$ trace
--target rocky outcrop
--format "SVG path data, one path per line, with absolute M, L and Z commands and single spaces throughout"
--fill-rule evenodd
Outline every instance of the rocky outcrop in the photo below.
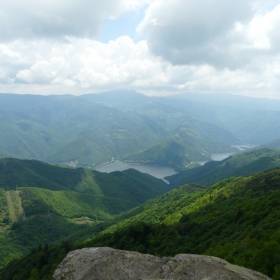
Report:
M 151 255 L 143 254 L 136 252 L 118 250 L 110 248 L 98 248 L 86 248 L 70 252 L 61 263 L 56 270 L 53 276 L 53 280 L 120 280 L 124 280 L 128 279 L 135 280 L 145 279 L 149 280 L 156 279 L 193 280 L 266 280 L 272 279 L 258 272 L 250 270 L 246 268 L 230 264 L 224 260 L 214 257 L 198 255 L 184 254 L 179 254 L 172 258 L 159 258 Z

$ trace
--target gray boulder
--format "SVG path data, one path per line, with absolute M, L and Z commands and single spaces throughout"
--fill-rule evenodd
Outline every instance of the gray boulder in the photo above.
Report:
M 172 258 L 159 258 L 151 255 L 135 252 L 118 250 L 110 248 L 97 247 L 95 248 L 86 248 L 70 252 L 64 259 L 57 268 L 53 276 L 53 280 L 130 280 L 174 279 L 175 280 L 249 280 L 267 280 L 272 279 L 258 272 L 242 267 L 230 264 L 224 260 L 214 257 L 200 255 L 180 254 Z

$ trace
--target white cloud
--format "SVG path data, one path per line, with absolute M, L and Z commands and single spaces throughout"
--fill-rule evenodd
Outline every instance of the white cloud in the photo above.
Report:
M 1 78 L 7 81 L 12 79 L 17 84 L 25 83 L 34 84 L 59 84 L 71 87 L 78 87 L 90 90 L 106 89 L 106 87 L 115 88 L 123 88 L 135 85 L 143 87 L 154 86 L 167 78 L 163 74 L 162 63 L 160 59 L 156 58 L 149 54 L 146 43 L 143 41 L 135 43 L 126 35 L 106 44 L 94 40 L 78 38 L 68 38 L 68 42 L 58 42 L 42 40 L 37 40 L 36 43 L 24 40 L 15 44 L 11 43 L 6 45 L 2 54 L 2 59 L 7 61 L 7 69 L 12 69 L 12 71 L 6 71 L 6 76 Z M 19 64 L 15 65 L 14 59 L 15 54 Z
M 88 36 L 92 37 L 96 36 L 101 27 L 103 18 L 114 18 L 120 15 L 124 11 L 139 7 L 139 1 L 109 0 L 69 0 L 65 1 L 61 0 L 42 0 L 38 1 L 28 0 L 0 0 L 1 7 L 0 16 L 0 37 L 2 41 L 11 40 L 17 38 L 27 38 L 31 39 L 38 38 L 50 38 L 61 39 L 65 36 L 71 36 L 84 37 Z
M 0 80 L 2 92 L 49 94 L 69 93 L 76 94 L 117 89 L 134 89 L 144 93 L 159 94 L 182 92 L 222 92 L 279 98 L 280 82 L 280 56 L 279 52 L 280 36 L 280 6 L 277 1 L 249 0 L 226 1 L 222 0 L 97 0 L 41 1 L 21 0 L 1 1 L 0 21 Z M 138 29 L 146 40 L 135 42 L 126 35 L 105 43 L 98 42 L 95 38 L 101 27 L 103 19 L 120 17 L 124 13 L 143 8 L 150 3 L 145 16 Z
M 270 11 L 261 11 L 260 8 L 266 7 L 262 1 L 239 0 L 235 1 L 213 0 L 188 1 L 176 0 L 167 0 L 165 1 L 155 1 L 146 12 L 146 16 L 139 26 L 138 31 L 148 37 L 148 45 L 152 53 L 161 57 L 174 64 L 180 65 L 189 64 L 199 65 L 208 64 L 218 68 L 229 68 L 233 69 L 241 67 L 251 62 L 256 56 L 265 55 L 272 49 L 279 51 L 279 32 L 280 24 L 279 15 L 280 5 L 272 8 Z
M 135 11 L 139 10 L 143 7 L 148 5 L 154 2 L 154 0 L 123 0 L 121 3 L 122 8 L 124 12 L 131 11 Z
M 173 65 L 151 54 L 145 41 L 135 43 L 128 36 L 124 36 L 105 44 L 94 40 L 79 38 L 68 38 L 67 42 L 57 42 L 42 40 L 34 42 L 24 40 L 6 44 L 3 52 L 0 51 L 1 59 L 6 61 L 6 70 L 0 69 L 0 81 L 4 84 L 3 89 L 20 93 L 80 93 L 97 92 L 105 90 L 122 89 L 133 89 L 150 94 L 159 94 L 191 91 L 196 92 L 223 92 L 240 93 L 249 95 L 256 94 L 265 94 L 270 97 L 274 97 L 275 90 L 280 88 L 280 57 L 262 61 L 261 66 L 256 63 L 252 63 L 245 69 L 238 70 L 218 69 L 209 65 Z

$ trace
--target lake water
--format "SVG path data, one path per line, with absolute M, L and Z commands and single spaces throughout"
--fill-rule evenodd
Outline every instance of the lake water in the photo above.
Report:
M 167 183 L 169 182 L 163 178 L 177 173 L 173 168 L 164 166 L 148 164 L 144 164 L 138 163 L 140 164 L 132 163 L 126 163 L 119 160 L 114 160 L 112 163 L 106 164 L 96 168 L 94 169 L 100 172 L 102 172 L 109 173 L 115 171 L 123 171 L 132 168 L 137 170 L 143 173 L 147 173 L 155 177 L 163 180 Z M 234 153 L 216 153 L 211 155 L 211 159 L 218 161 L 222 160 L 233 154 Z M 197 162 L 202 165 L 207 162 Z
M 123 171 L 132 168 L 137 170 L 143 173 L 147 173 L 155 177 L 163 180 L 167 183 L 169 182 L 164 179 L 164 177 L 172 175 L 177 173 L 173 168 L 169 167 L 147 164 L 126 163 L 119 160 L 114 160 L 113 162 L 96 168 L 94 169 L 98 171 L 109 173 L 115 171 Z
M 211 159 L 215 161 L 220 161 L 228 157 L 233 154 L 235 153 L 214 153 L 212 154 L 211 155 Z M 201 164 L 199 165 L 203 165 L 208 161 L 197 161 L 196 163 Z

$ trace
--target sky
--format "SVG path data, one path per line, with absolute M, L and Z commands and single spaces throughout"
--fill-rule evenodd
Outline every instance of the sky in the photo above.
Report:
M 82 94 L 124 89 L 137 91 L 149 95 L 165 95 L 183 93 L 227 93 L 250 96 L 280 99 L 280 1 L 269 0 L 96 0 L 0 0 L 0 93 L 61 94 Z

